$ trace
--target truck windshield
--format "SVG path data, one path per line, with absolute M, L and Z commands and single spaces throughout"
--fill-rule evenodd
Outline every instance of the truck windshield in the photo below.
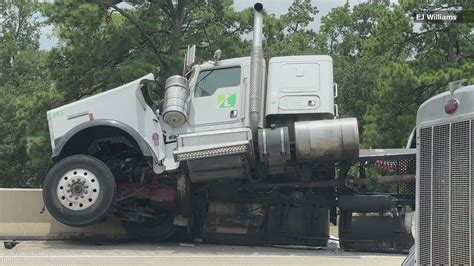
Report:
M 197 80 L 197 83 L 194 94 L 195 97 L 201 97 L 213 95 L 219 88 L 234 87 L 240 85 L 241 75 L 241 67 L 232 67 L 230 68 L 226 68 L 206 70 L 200 72 Z

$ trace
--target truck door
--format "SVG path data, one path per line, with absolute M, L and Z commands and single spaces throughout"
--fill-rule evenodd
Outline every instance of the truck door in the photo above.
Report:
M 242 123 L 243 114 L 242 103 L 245 98 L 243 87 L 242 74 L 243 68 L 240 66 L 223 66 L 223 67 L 207 69 L 201 69 L 198 75 L 196 83 L 194 87 L 190 109 L 190 116 L 189 120 L 191 125 L 195 127 L 210 127 L 225 124 L 224 128 L 228 128 L 236 126 Z

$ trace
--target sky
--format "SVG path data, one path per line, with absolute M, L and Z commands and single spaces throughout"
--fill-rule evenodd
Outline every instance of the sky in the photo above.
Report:
M 308 26 L 316 31 L 319 31 L 320 25 L 320 19 L 324 16 L 329 13 L 332 8 L 345 4 L 347 0 L 311 0 L 313 5 L 317 6 L 319 13 L 315 17 L 315 21 Z M 294 0 L 261 0 L 258 2 L 261 2 L 268 13 L 272 13 L 278 16 L 287 12 L 288 8 Z M 42 28 L 40 36 L 40 48 L 44 50 L 49 50 L 56 45 L 57 39 L 54 35 L 52 26 L 46 26 Z M 255 4 L 256 0 L 234 0 L 234 5 L 235 9 L 239 11 L 252 6 Z M 369 0 L 349 0 L 350 6 L 359 4 L 363 2 L 367 2 Z M 53 0 L 42 0 L 47 2 L 51 2 Z

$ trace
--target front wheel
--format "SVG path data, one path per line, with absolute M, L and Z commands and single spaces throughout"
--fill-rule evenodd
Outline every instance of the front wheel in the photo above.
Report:
M 79 227 L 91 225 L 103 219 L 109 212 L 113 204 L 116 191 L 116 185 L 114 177 L 109 168 L 101 161 L 96 158 L 86 155 L 74 155 L 65 158 L 55 164 L 49 171 L 43 183 L 43 199 L 46 207 L 53 217 L 61 223 L 71 226 Z

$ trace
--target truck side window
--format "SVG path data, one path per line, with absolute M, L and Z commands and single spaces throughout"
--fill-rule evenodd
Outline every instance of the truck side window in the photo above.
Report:
M 195 88 L 194 97 L 202 97 L 209 96 L 215 93 L 219 88 L 234 87 L 240 85 L 241 77 L 241 67 L 233 67 L 231 68 L 213 69 L 201 71 L 198 77 L 198 81 Z

